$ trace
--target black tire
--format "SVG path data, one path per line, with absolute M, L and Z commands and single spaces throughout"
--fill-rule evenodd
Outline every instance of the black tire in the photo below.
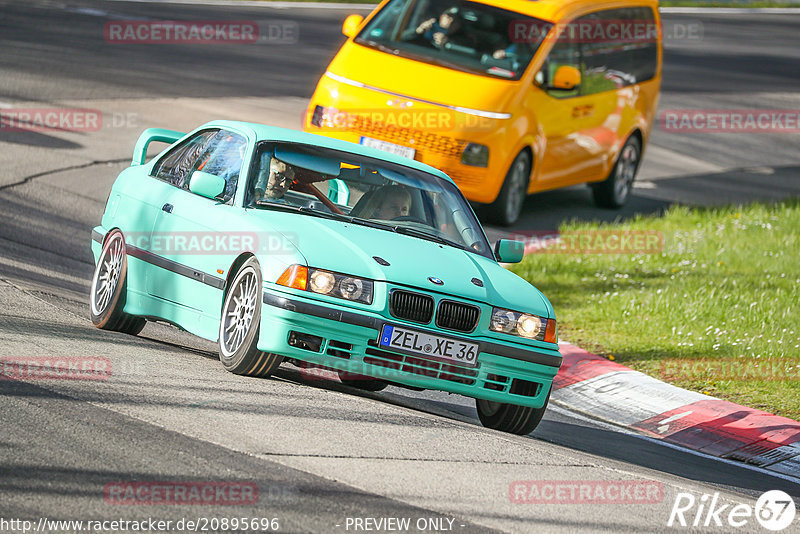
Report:
M 224 368 L 235 374 L 262 378 L 267 377 L 275 371 L 283 360 L 281 355 L 263 352 L 257 348 L 260 322 L 262 281 L 260 267 L 255 258 L 250 258 L 239 269 L 226 293 L 220 322 L 219 343 L 219 357 Z
M 476 406 L 481 423 L 488 428 L 519 435 L 526 435 L 533 431 L 539 424 L 546 410 L 550 396 L 549 391 L 544 404 L 540 409 L 477 399 Z M 536 386 L 527 382 L 523 387 L 529 390 Z M 527 393 L 520 390 L 521 394 Z
M 513 161 L 508 171 L 497 199 L 486 207 L 486 214 L 489 221 L 502 226 L 509 226 L 518 221 L 524 202 L 527 196 L 527 191 L 530 179 L 531 165 L 531 157 L 527 151 L 521 151 Z
M 93 277 L 90 292 L 90 308 L 91 320 L 95 327 L 106 330 L 115 331 L 136 335 L 144 328 L 146 322 L 144 318 L 131 315 L 123 311 L 125 305 L 127 293 L 127 264 L 126 247 L 124 237 L 120 230 L 114 229 L 107 234 Z
M 621 150 L 608 178 L 602 182 L 591 184 L 594 200 L 599 207 L 614 209 L 618 209 L 624 206 L 630 195 L 641 160 L 641 142 L 636 135 L 629 137 Z
M 341 371 L 338 372 L 339 380 L 345 385 L 371 392 L 377 392 L 386 388 L 388 384 L 381 380 L 366 376 Z

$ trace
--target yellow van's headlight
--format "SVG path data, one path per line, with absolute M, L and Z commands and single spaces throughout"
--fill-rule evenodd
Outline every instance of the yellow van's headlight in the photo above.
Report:
M 465 148 L 462 154 L 461 160 L 461 164 L 480 167 L 488 167 L 489 157 L 489 147 L 484 145 L 473 143 L 469 143 Z

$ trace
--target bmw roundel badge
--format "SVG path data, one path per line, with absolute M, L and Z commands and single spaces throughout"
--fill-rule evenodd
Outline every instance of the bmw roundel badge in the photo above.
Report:
M 429 277 L 428 280 L 432 283 L 439 286 L 444 285 L 444 283 L 441 279 L 434 277 Z

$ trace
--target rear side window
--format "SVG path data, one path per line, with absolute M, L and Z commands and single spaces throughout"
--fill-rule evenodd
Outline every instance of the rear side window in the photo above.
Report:
M 658 51 L 658 30 L 652 10 L 646 7 L 637 7 L 600 11 L 578 19 L 577 23 L 580 30 L 584 30 L 580 38 L 581 44 L 582 73 L 581 94 L 590 94 L 617 89 L 649 80 L 656 76 Z
M 564 65 L 574 66 L 581 71 L 581 86 L 573 91 L 550 91 L 551 96 L 566 98 L 615 90 L 655 78 L 658 62 L 658 31 L 653 11 L 647 7 L 635 7 L 600 11 L 581 17 L 559 29 L 560 35 L 550 53 L 542 71 L 537 74 L 536 82 L 544 86 L 553 77 L 557 68 Z

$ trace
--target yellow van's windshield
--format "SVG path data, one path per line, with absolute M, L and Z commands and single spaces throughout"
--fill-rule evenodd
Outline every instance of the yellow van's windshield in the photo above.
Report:
M 508 79 L 518 79 L 524 72 L 542 41 L 544 32 L 523 32 L 524 39 L 514 38 L 515 28 L 543 28 L 547 26 L 543 21 L 516 13 L 477 3 L 453 0 L 392 0 L 369 22 L 356 39 L 357 43 L 373 47 L 392 54 L 439 65 L 448 68 Z

